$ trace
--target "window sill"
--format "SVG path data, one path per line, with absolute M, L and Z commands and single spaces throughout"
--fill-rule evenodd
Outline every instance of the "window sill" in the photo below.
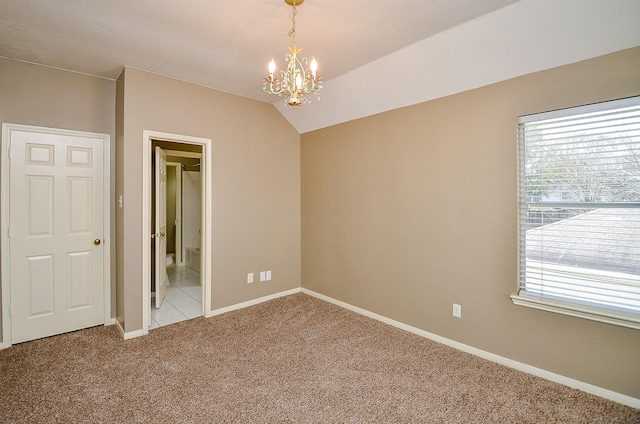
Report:
M 515 305 L 523 306 L 546 311 L 558 313 L 566 315 L 620 326 L 640 330 L 640 317 L 636 315 L 626 313 L 604 310 L 586 306 L 573 304 L 530 296 L 522 295 L 511 295 L 511 299 Z

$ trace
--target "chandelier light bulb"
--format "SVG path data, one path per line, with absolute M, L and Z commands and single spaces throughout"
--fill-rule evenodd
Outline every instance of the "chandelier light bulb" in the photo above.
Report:
M 270 76 L 274 76 L 273 75 L 276 69 L 276 65 L 274 59 L 272 58 L 268 66 L 268 68 Z
M 314 79 L 316 78 L 316 73 L 318 66 L 317 62 L 316 62 L 315 58 L 312 58 L 312 60 L 310 64 L 310 68 Z

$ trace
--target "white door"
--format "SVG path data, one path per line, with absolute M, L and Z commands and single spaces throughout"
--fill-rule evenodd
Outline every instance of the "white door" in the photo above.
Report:
M 155 150 L 155 240 L 155 307 L 160 308 L 165 297 L 167 288 L 166 257 L 166 233 L 167 229 L 166 218 L 167 175 L 166 154 L 160 147 L 156 147 Z
M 88 137 L 13 130 L 10 134 L 9 233 L 12 343 L 17 343 L 97 325 L 104 324 L 103 232 L 104 228 L 103 165 L 103 139 Z

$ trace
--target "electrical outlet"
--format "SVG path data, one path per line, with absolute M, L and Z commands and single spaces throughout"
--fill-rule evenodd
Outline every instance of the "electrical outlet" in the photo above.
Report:
M 269 271 L 266 271 L 266 280 L 269 281 L 272 279 L 271 274 L 271 270 L 267 270 Z
M 247 283 L 249 284 L 253 283 L 253 273 L 248 273 L 247 276 Z
M 461 318 L 461 305 L 453 303 L 453 316 L 459 318 Z
M 263 282 L 266 280 L 266 275 L 265 271 L 261 271 L 260 274 L 260 281 Z

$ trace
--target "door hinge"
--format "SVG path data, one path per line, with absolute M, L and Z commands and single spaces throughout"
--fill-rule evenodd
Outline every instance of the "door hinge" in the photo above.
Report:
M 8 159 L 11 159 L 11 147 L 9 147 L 7 151 L 8 153 Z
M 11 238 L 12 236 L 12 232 L 11 227 L 8 227 L 8 237 Z

